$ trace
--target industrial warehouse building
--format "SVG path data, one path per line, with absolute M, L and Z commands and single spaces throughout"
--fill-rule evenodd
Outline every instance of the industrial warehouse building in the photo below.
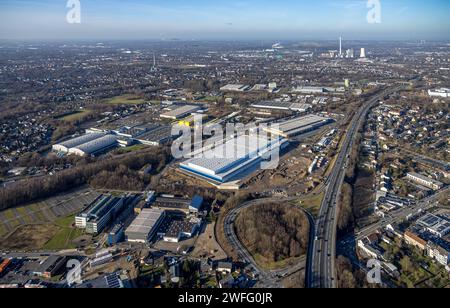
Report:
M 146 145 L 155 146 L 160 146 L 172 140 L 173 139 L 172 132 L 172 127 L 168 125 L 157 125 L 159 126 L 152 128 L 154 129 L 149 130 L 143 134 L 136 137 L 135 140 L 139 143 Z
M 82 145 L 101 138 L 105 136 L 106 134 L 107 133 L 99 132 L 91 132 L 72 139 L 53 145 L 52 149 L 56 152 L 69 153 L 70 149 L 72 149 L 78 147 Z
M 171 212 L 181 212 L 187 215 L 191 214 L 195 215 L 199 213 L 203 203 L 203 199 L 200 195 L 195 195 L 192 199 L 184 198 L 178 198 L 174 196 L 168 195 L 163 195 L 163 196 L 156 198 L 152 206 L 152 207 Z
M 115 147 L 118 145 L 118 141 L 116 137 L 112 135 L 106 135 L 99 138 L 69 149 L 69 154 L 72 154 L 80 156 L 90 156 L 102 153 Z
M 149 209 L 143 209 L 138 216 L 125 231 L 126 240 L 129 242 L 145 243 L 149 241 L 154 236 L 165 216 L 165 211 L 160 209 L 153 208 Z
M 82 156 L 95 155 L 117 146 L 118 144 L 117 138 L 115 136 L 101 132 L 96 133 L 88 133 L 82 136 L 57 144 L 52 147 L 53 151 Z
M 119 197 L 114 197 L 110 195 L 102 195 L 95 200 L 91 204 L 86 210 L 79 214 L 75 218 L 75 223 L 76 227 L 81 228 L 86 230 L 86 233 L 93 234 L 98 234 L 123 210 L 125 198 Z
M 201 220 L 197 219 L 191 219 L 190 221 L 172 220 L 166 220 L 161 226 L 158 231 L 158 236 L 162 238 L 166 242 L 177 243 L 184 239 L 188 239 L 194 236 L 194 235 L 201 226 Z
M 267 110 L 287 111 L 304 112 L 305 112 L 312 108 L 312 105 L 308 104 L 300 103 L 285 102 L 271 101 L 263 101 L 265 102 L 260 102 L 252 104 L 251 107 L 253 108 Z
M 201 109 L 201 107 L 196 105 L 184 105 L 168 112 L 161 114 L 160 117 L 166 119 L 176 120 L 181 119 Z
M 154 146 L 159 146 L 164 144 L 172 139 L 171 131 L 172 129 L 170 125 L 154 124 L 147 124 L 149 125 L 125 126 L 120 128 L 113 131 L 114 134 L 121 137 L 129 139 L 133 143 L 137 143 Z
M 251 88 L 249 87 L 251 86 L 240 84 L 228 84 L 220 88 L 220 91 L 225 92 L 244 92 Z
M 278 128 L 270 127 L 264 128 L 265 131 L 273 135 L 277 136 L 281 136 L 286 138 L 290 138 L 313 131 L 322 127 L 332 122 L 332 119 L 318 116 L 316 115 L 308 115 L 306 116 L 298 117 L 283 122 L 277 123 Z
M 111 131 L 104 131 L 96 129 L 91 129 L 84 135 L 52 146 L 53 151 L 57 152 L 82 156 L 92 156 L 104 153 L 107 151 L 119 146 L 124 147 L 129 146 L 135 143 L 143 144 L 153 146 L 160 146 L 167 143 L 173 139 L 172 133 L 172 129 L 170 125 L 155 124 L 147 125 L 127 126 Z
M 55 255 L 48 257 L 45 261 L 41 263 L 34 273 L 35 275 L 49 279 L 55 276 L 62 267 L 66 265 L 66 260 L 68 259 L 64 256 L 60 256 Z
M 209 150 L 214 155 L 208 156 L 214 158 L 208 158 L 204 156 L 199 158 L 192 158 L 180 164 L 180 169 L 186 172 L 207 180 L 211 180 L 220 183 L 225 183 L 237 177 L 246 170 L 262 161 L 264 156 L 270 156 L 270 151 L 279 151 L 287 145 L 287 140 L 277 138 L 269 141 L 255 136 L 242 136 L 236 139 L 232 139 L 222 144 L 218 145 L 215 149 Z M 233 158 L 222 158 L 229 156 L 224 154 L 230 149 L 234 149 Z M 202 153 L 208 153 L 207 149 Z M 256 146 L 250 146 L 251 143 Z

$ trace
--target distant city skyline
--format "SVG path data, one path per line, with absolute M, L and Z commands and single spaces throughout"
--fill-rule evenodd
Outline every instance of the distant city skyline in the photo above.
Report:
M 228 40 L 233 39 L 272 39 L 276 40 L 309 39 L 338 39 L 340 35 L 345 40 L 450 40 L 450 0 L 381 0 L 381 23 L 367 23 L 367 0 L 321 0 L 317 1 L 289 0 L 272 1 L 266 0 L 235 0 L 223 1 L 193 0 L 189 1 L 175 0 L 156 0 L 152 1 L 136 0 L 123 1 L 115 0 L 81 0 L 81 24 L 68 24 L 65 17 L 69 11 L 66 0 L 2 0 L 0 4 L 0 39 L 179 39 L 183 40 L 200 39 Z

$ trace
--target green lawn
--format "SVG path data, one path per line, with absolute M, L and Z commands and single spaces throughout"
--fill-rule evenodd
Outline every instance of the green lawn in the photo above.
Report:
M 49 241 L 44 245 L 43 249 L 46 250 L 57 250 L 70 249 L 74 249 L 75 247 L 72 243 L 72 241 L 83 234 L 83 230 L 79 229 L 71 228 L 61 228 L 59 232 Z
M 257 264 L 261 266 L 263 268 L 267 270 L 274 270 L 286 268 L 290 264 L 295 263 L 299 258 L 290 258 L 286 259 L 276 262 L 269 261 L 265 258 L 259 254 L 255 254 L 253 257 Z
M 55 223 L 56 225 L 61 227 L 64 228 L 71 228 L 74 223 L 75 219 L 75 215 L 70 215 L 72 216 L 63 217 L 56 220 Z
M 10 220 L 14 220 L 16 216 L 12 210 L 10 209 L 3 212 L 3 213 L 6 218 L 6 219 Z
M 400 282 L 405 284 L 408 288 L 414 288 L 416 284 L 427 278 L 431 278 L 431 275 L 421 268 L 417 268 L 412 272 L 403 272 L 400 277 L 399 280 Z
M 149 146 L 142 144 L 137 144 L 129 147 L 117 149 L 115 153 L 119 154 L 125 154 L 138 151 L 142 149 L 146 148 Z
M 53 238 L 44 245 L 43 250 L 58 250 L 69 249 L 73 249 L 76 247 L 72 243 L 72 241 L 83 234 L 83 230 L 73 227 L 72 226 L 74 222 L 74 215 L 69 216 L 61 218 L 55 221 L 55 225 L 57 225 L 60 229 Z
M 0 224 L 0 237 L 2 237 L 7 233 L 7 229 L 5 228 L 3 224 Z
M 90 110 L 85 110 L 81 111 L 77 111 L 67 115 L 60 118 L 58 118 L 62 121 L 69 122 L 74 122 L 81 119 L 83 117 L 91 112 Z
M 321 193 L 317 195 L 313 195 L 309 197 L 304 198 L 300 200 L 300 206 L 311 213 L 313 215 L 317 215 L 325 193 Z
M 20 208 L 16 208 L 16 209 L 23 221 L 27 224 L 35 223 L 35 222 L 31 216 L 29 215 L 27 210 L 23 207 L 18 207 Z
M 35 216 L 38 221 L 36 222 L 43 222 L 47 221 L 47 220 L 43 213 L 42 214 L 42 210 L 44 206 L 37 204 L 32 204 L 28 206 L 27 206 L 30 210 L 31 211 L 32 211 L 34 216 Z
M 20 221 L 17 220 L 17 219 L 13 219 L 8 221 L 9 225 L 13 228 L 17 227 L 21 225 Z
M 138 105 L 146 103 L 146 102 L 144 99 L 136 97 L 132 95 L 124 95 L 120 96 L 114 97 L 105 101 L 109 104 L 120 105 Z

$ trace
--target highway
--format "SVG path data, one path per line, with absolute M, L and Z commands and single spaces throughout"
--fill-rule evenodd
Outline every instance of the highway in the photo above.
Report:
M 277 288 L 281 287 L 281 280 L 285 277 L 295 273 L 306 267 L 306 262 L 305 258 L 301 259 L 297 264 L 284 269 L 271 271 L 266 271 L 259 266 L 248 251 L 240 241 L 237 236 L 234 229 L 234 222 L 241 211 L 250 207 L 273 202 L 283 202 L 287 203 L 293 201 L 298 200 L 298 198 L 286 198 L 282 199 L 278 198 L 266 198 L 264 199 L 259 199 L 250 201 L 242 204 L 236 207 L 227 213 L 224 222 L 224 229 L 225 235 L 229 243 L 232 245 L 236 252 L 240 261 L 250 265 L 251 269 L 258 277 L 258 284 L 254 287 L 263 288 Z M 310 236 L 309 243 L 313 243 L 314 225 L 314 220 L 310 213 L 304 210 L 310 222 Z
M 369 111 L 386 96 L 399 91 L 402 87 L 395 87 L 384 91 L 376 95 L 361 107 L 355 115 L 345 136 L 344 141 L 326 185 L 324 198 L 322 202 L 315 228 L 315 236 L 313 246 L 313 250 L 308 259 L 307 272 L 307 287 L 314 288 L 336 288 L 335 270 L 336 248 L 337 220 L 337 204 L 343 182 L 348 161 L 358 130 L 364 122 Z

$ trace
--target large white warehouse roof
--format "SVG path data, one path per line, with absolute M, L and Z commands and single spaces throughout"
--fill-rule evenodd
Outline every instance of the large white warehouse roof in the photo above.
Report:
M 70 149 L 69 152 L 71 153 L 83 155 L 90 155 L 112 146 L 116 144 L 117 142 L 117 138 L 112 135 L 106 135 L 101 137 L 80 145 L 76 147 Z
M 62 146 L 68 149 L 71 148 L 76 147 L 83 144 L 99 138 L 105 136 L 105 133 L 90 133 L 81 136 L 58 144 L 60 146 Z

